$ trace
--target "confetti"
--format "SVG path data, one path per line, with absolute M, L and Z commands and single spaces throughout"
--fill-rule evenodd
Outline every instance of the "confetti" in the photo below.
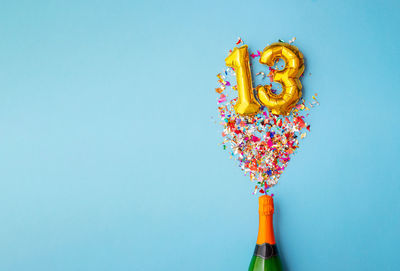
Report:
M 218 93 L 222 93 L 222 91 L 226 88 L 224 87 L 218 87 L 220 88 L 216 88 L 215 91 Z
M 262 106 L 257 114 L 253 116 L 242 116 L 235 113 L 234 106 L 238 98 L 236 94 L 232 95 L 228 95 L 228 91 L 236 90 L 237 86 L 231 86 L 229 82 L 236 82 L 234 70 L 228 68 L 217 75 L 219 87 L 215 89 L 218 94 L 218 108 L 220 119 L 220 123 L 223 127 L 222 138 L 223 136 L 222 145 L 224 150 L 230 147 L 230 151 L 231 157 L 237 159 L 239 168 L 243 170 L 244 174 L 249 176 L 251 181 L 255 182 L 255 188 L 253 194 L 260 193 L 268 193 L 269 189 L 278 183 L 280 177 L 290 161 L 296 153 L 299 147 L 300 140 L 304 139 L 307 135 L 306 131 L 310 131 L 310 125 L 306 122 L 307 112 L 311 108 L 319 104 L 316 92 L 312 97 L 312 102 L 307 105 L 303 98 L 298 103 L 292 110 L 289 116 L 280 116 L 271 114 L 266 107 Z M 257 72 L 255 76 L 270 77 L 272 83 L 275 70 L 270 67 L 268 76 L 263 72 Z M 238 43 L 244 42 L 239 38 Z M 228 96 L 237 98 L 228 99 Z M 292 38 L 292 43 L 296 38 Z
M 237 40 L 236 45 L 238 45 L 244 42 L 242 40 L 239 36 L 238 38 L 238 42 Z
M 260 57 L 261 56 L 261 52 L 257 50 L 257 54 L 252 53 L 251 56 L 253 59 L 257 57 Z
M 264 79 L 266 76 L 264 72 L 258 72 L 256 75 L 256 76 L 261 75 L 262 75 L 262 79 Z

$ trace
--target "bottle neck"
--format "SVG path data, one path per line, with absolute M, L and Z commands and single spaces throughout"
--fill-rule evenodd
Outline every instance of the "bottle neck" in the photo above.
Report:
M 267 243 L 272 245 L 276 243 L 275 241 L 273 225 L 273 216 L 271 215 L 266 216 L 264 215 L 260 215 L 259 218 L 259 227 L 258 231 L 257 244 L 261 245 L 262 244 Z
M 273 245 L 276 243 L 275 240 L 273 224 L 273 215 L 274 211 L 273 198 L 268 195 L 264 195 L 259 198 L 259 227 L 258 231 L 257 244 L 260 245 L 267 243 Z

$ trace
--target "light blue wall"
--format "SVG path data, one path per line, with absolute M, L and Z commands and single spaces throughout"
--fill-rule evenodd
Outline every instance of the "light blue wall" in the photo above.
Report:
M 246 270 L 255 244 L 257 228 L 257 199 L 251 195 L 252 185 L 225 151 L 219 146 L 221 129 L 210 120 L 217 116 L 215 75 L 223 69 L 226 52 L 240 35 L 253 51 L 279 39 L 287 40 L 294 36 L 307 61 L 308 76 L 303 79 L 305 98 L 318 91 L 321 104 L 310 116 L 311 132 L 288 167 L 276 189 L 276 235 L 287 270 L 299 271 L 362 270 L 399 270 L 400 217 L 399 128 L 400 71 L 398 1 L 173 1 L 10 1 L 2 3 L 0 9 L 0 270 L 11 271 L 192 270 Z

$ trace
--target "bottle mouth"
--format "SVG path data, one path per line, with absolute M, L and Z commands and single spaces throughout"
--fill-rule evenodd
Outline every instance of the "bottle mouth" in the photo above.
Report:
M 274 208 L 273 197 L 268 195 L 264 195 L 259 197 L 259 213 L 265 215 L 273 215 L 274 211 Z

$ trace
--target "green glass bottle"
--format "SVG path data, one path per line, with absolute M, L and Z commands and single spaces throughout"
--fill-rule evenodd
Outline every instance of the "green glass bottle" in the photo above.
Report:
M 274 236 L 273 221 L 274 206 L 272 197 L 268 195 L 264 195 L 259 198 L 259 225 L 258 236 L 255 250 L 249 267 L 249 271 L 282 271 L 282 267 L 280 259 L 278 253 Z

